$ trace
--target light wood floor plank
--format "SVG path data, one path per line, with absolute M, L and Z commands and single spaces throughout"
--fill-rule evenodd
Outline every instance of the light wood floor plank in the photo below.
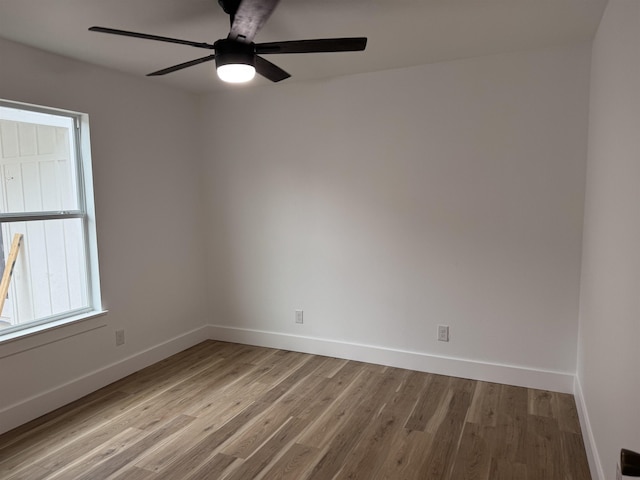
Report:
M 433 446 L 433 435 L 427 432 L 403 429 L 398 431 L 391 442 L 391 447 L 386 457 L 384 452 L 378 453 L 385 458 L 378 472 L 377 478 L 386 480 L 405 479 L 414 479 L 416 480 L 427 477 L 421 477 L 420 469 L 426 456 Z
M 53 417 L 45 423 L 40 423 L 31 434 L 27 432 L 23 433 L 20 440 L 13 442 L 5 448 L 0 448 L 0 472 L 4 472 L 7 476 L 14 471 L 23 467 L 31 459 L 35 458 L 39 459 L 55 450 L 60 449 L 64 445 L 75 440 L 79 436 L 91 429 L 94 424 L 101 424 L 100 413 L 114 407 L 119 408 L 120 404 L 128 399 L 129 394 L 121 392 L 112 392 L 101 398 L 90 401 L 85 405 L 78 403 L 75 410 L 64 410 L 60 417 Z M 55 437 L 55 441 L 51 440 Z
M 121 470 L 116 474 L 110 476 L 105 480 L 152 480 L 156 477 L 155 473 L 136 467 L 128 467 Z
M 105 478 L 111 474 L 131 464 L 136 458 L 149 449 L 153 448 L 158 442 L 169 436 L 175 435 L 191 422 L 195 418 L 184 415 L 179 415 L 165 424 L 158 427 L 136 442 L 129 447 L 109 458 L 105 461 L 83 471 L 82 475 L 71 477 L 77 480 L 92 480 L 98 478 Z
M 234 462 L 239 462 L 237 458 L 232 456 L 226 455 L 218 452 L 209 462 L 207 462 L 187 477 L 181 477 L 186 480 L 205 480 L 218 479 L 222 478 Z M 162 476 L 161 478 L 171 479 L 171 477 Z
M 426 394 L 422 396 L 406 423 L 405 428 L 412 430 L 424 431 L 428 423 L 436 412 L 437 408 L 442 402 L 447 391 L 447 386 L 449 382 L 449 378 L 441 375 L 427 375 L 428 381 Z
M 464 426 L 451 476 L 452 479 L 460 478 L 469 479 L 489 479 L 492 461 L 493 446 L 496 433 L 495 427 L 491 426 L 482 426 L 478 424 L 467 422 Z
M 580 435 L 581 431 L 579 420 L 575 403 L 573 396 L 568 394 L 554 393 L 556 397 L 558 410 L 557 418 L 561 432 L 568 432 Z
M 145 437 L 146 432 L 133 428 L 127 428 L 86 453 L 81 451 L 74 459 L 73 451 L 69 452 L 61 461 L 54 465 L 51 465 L 45 468 L 49 475 L 40 478 L 56 479 L 73 478 L 77 478 L 84 474 L 87 470 L 92 469 L 130 447 L 141 439 Z
M 501 385 L 493 383 L 483 382 L 477 382 L 474 394 L 467 417 L 467 421 L 475 424 L 486 426 L 496 426 L 497 422 L 497 415 L 499 398 L 501 390 Z
M 526 465 L 527 457 L 527 439 L 528 395 L 527 389 L 506 385 L 502 385 L 498 404 L 497 423 L 497 433 L 495 450 L 500 452 L 501 456 L 512 463 Z
M 564 471 L 566 467 L 560 460 L 562 456 L 560 433 L 557 420 L 550 417 L 534 415 L 528 415 L 527 438 L 527 469 L 529 478 L 538 479 L 557 479 L 564 478 Z
M 586 455 L 585 448 L 582 436 L 578 433 L 565 432 L 561 432 L 560 440 L 562 447 L 562 458 L 572 458 L 573 462 L 563 462 L 564 470 L 563 469 L 564 477 L 568 480 L 576 480 L 589 477 L 588 461 Z
M 306 423 L 304 420 L 292 417 L 284 424 L 252 455 L 248 461 L 244 461 L 237 469 L 224 478 L 227 480 L 243 480 L 256 478 L 261 472 L 267 468 L 278 455 L 278 453 L 286 451 L 286 448 L 290 446 L 295 439 L 304 428 Z
M 295 443 L 268 469 L 262 480 L 298 480 L 306 477 L 311 467 L 315 464 L 315 460 L 319 457 L 320 451 L 316 448 L 310 447 Z
M 368 390 L 377 394 L 364 396 L 347 420 L 337 431 L 335 436 L 331 441 L 325 453 L 309 475 L 308 479 L 322 479 L 333 478 L 345 465 L 345 460 L 361 439 L 368 424 L 384 404 L 389 401 L 392 396 L 396 391 L 402 380 L 400 372 L 396 369 L 391 369 L 382 374 L 373 374 Z
M 447 407 L 435 433 L 432 446 L 419 471 L 422 478 L 451 478 L 451 472 L 455 464 L 456 455 L 458 451 L 466 416 L 476 383 L 471 380 L 452 378 L 449 383 L 448 391 L 445 398 L 450 400 L 443 404 Z

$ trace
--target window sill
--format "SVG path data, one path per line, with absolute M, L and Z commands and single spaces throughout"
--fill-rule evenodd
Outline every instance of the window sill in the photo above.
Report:
M 33 349 L 93 330 L 107 326 L 104 317 L 108 312 L 107 310 L 95 310 L 66 318 L 5 334 L 0 334 L 0 359 Z

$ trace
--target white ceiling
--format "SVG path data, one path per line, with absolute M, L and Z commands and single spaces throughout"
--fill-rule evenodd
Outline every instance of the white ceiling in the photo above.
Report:
M 269 59 L 293 75 L 286 82 L 381 70 L 491 54 L 569 44 L 590 40 L 595 33 L 607 0 L 282 0 L 266 25 L 257 35 L 255 42 L 350 36 L 367 36 L 369 40 L 366 52 L 292 55 L 271 55 Z M 210 43 L 228 34 L 229 18 L 213 0 L 0 0 L 0 37 L 70 57 L 141 76 L 152 71 L 207 55 L 211 51 L 166 43 L 88 32 L 86 28 L 95 25 Z M 211 62 L 150 80 L 197 92 L 205 92 L 226 88 L 215 76 Z M 267 84 L 267 80 L 259 79 L 257 85 Z

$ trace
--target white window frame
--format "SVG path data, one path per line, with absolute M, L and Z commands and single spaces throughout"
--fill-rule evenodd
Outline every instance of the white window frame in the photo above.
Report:
M 0 213 L 0 222 L 5 223 L 65 219 L 82 219 L 85 253 L 88 306 L 0 330 L 0 343 L 13 340 L 51 329 L 103 315 L 107 311 L 103 310 L 100 287 L 95 212 L 89 126 L 89 120 L 87 114 L 0 99 L 0 106 L 21 111 L 54 115 L 72 119 L 74 127 L 70 145 L 72 149 L 78 190 L 78 209 L 67 211 L 12 213 Z

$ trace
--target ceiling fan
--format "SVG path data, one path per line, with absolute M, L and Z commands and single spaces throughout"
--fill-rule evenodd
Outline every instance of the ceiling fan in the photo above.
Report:
M 90 27 L 89 31 L 188 45 L 193 47 L 214 50 L 213 54 L 150 73 L 146 76 L 156 76 L 163 75 L 206 62 L 215 60 L 217 73 L 220 79 L 227 82 L 240 83 L 251 80 L 256 72 L 275 83 L 290 77 L 288 73 L 259 55 L 305 53 L 362 51 L 366 48 L 367 37 L 333 38 L 261 43 L 254 43 L 253 39 L 275 9 L 280 0 L 217 0 L 225 12 L 230 15 L 230 31 L 227 38 L 218 40 L 214 44 L 198 42 L 96 26 Z

